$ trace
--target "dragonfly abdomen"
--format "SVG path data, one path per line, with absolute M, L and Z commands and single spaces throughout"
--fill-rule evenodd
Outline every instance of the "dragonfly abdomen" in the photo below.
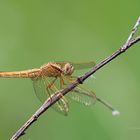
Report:
M 24 78 L 32 78 L 38 76 L 39 74 L 40 69 L 34 69 L 30 70 L 21 71 L 7 72 L 0 72 L 0 77 L 4 77 L 11 78 L 11 77 L 16 78 L 21 78 L 19 77 Z

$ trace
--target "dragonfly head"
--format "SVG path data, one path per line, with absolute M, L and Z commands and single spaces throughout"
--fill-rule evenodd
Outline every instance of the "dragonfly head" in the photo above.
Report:
M 70 63 L 66 63 L 63 68 L 62 70 L 64 75 L 71 75 L 73 73 L 74 69 L 74 68 Z

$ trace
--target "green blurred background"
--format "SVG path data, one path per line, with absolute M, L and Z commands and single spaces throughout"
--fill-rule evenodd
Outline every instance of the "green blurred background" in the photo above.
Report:
M 6 1 L 0 0 L 0 70 L 2 71 L 23 70 L 37 67 L 50 61 L 94 61 L 98 62 L 109 55 L 123 44 L 140 14 L 139 11 L 140 0 L 131 1 L 123 0 L 114 1 L 108 0 L 104 1 L 90 0 L 85 1 L 77 0 L 73 0 L 69 1 L 65 0 L 40 0 L 36 1 L 32 0 L 28 0 L 20 1 L 14 0 Z M 97 95 L 108 101 L 118 109 L 121 113 L 121 115 L 117 117 L 113 117 L 110 111 L 100 104 L 98 103 L 90 107 L 86 107 L 74 102 L 71 103 L 68 117 L 63 116 L 56 112 L 50 109 L 40 117 L 38 121 L 28 129 L 27 134 L 20 139 L 23 140 L 105 140 L 136 140 L 140 139 L 140 80 L 139 71 L 140 73 L 140 66 L 139 62 L 140 56 L 140 44 L 139 42 L 125 53 L 103 68 L 94 75 L 97 79 L 90 79 L 85 82 L 84 85 L 95 91 Z M 32 83 L 29 79 L 8 79 L 0 78 L 0 140 L 8 140 L 24 122 L 38 109 L 41 104 L 35 96 Z M 79 72 L 77 74 L 79 75 L 83 72 Z

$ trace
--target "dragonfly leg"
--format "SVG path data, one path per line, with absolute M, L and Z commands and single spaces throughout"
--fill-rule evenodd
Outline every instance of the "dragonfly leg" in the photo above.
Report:
M 63 87 L 63 85 L 67 85 L 64 83 L 64 81 L 62 77 L 60 77 L 60 89 L 64 88 Z M 65 97 L 61 94 L 61 91 L 60 94 L 61 97 L 67 105 L 68 107 L 68 102 Z
M 57 79 L 57 78 L 54 79 L 50 82 L 52 83 L 49 83 L 47 87 L 50 88 L 51 88 Z
M 50 82 L 48 80 L 48 86 L 47 84 L 46 89 L 50 99 L 50 101 L 52 101 L 52 97 L 50 92 L 51 88 L 55 82 L 57 78 L 54 79 L 54 80 Z M 46 81 L 47 81 L 47 80 L 46 79 Z
M 60 89 L 64 88 L 63 87 L 63 85 L 66 85 L 62 77 L 60 77 Z
M 46 89 L 50 99 L 51 102 L 52 100 L 51 94 L 48 87 L 46 87 Z
M 60 77 L 60 89 L 62 89 L 64 85 L 67 85 L 64 83 L 64 81 L 62 77 Z M 61 94 L 61 98 L 65 97 Z M 61 92 L 60 92 L 61 93 Z
M 51 92 L 56 92 L 52 89 L 55 88 L 57 92 L 57 89 L 54 84 L 57 79 L 57 77 L 50 82 L 48 84 L 46 88 L 47 92 L 48 91 L 50 99 L 52 98 L 52 97 L 49 90 L 53 91 Z M 62 78 L 62 80 L 63 80 L 63 79 Z M 61 83 L 60 84 L 61 86 Z M 62 97 L 61 96 L 61 98 L 62 98 Z

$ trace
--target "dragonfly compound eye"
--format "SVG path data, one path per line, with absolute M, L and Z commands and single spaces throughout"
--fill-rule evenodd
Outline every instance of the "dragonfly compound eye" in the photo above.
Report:
M 74 69 L 74 68 L 70 63 L 66 63 L 63 68 L 63 73 L 66 75 L 71 75 L 73 73 Z

